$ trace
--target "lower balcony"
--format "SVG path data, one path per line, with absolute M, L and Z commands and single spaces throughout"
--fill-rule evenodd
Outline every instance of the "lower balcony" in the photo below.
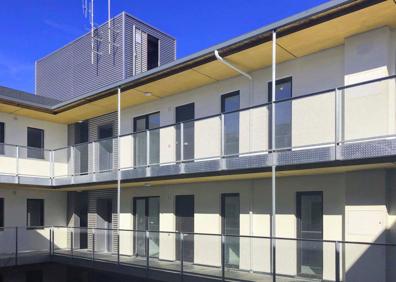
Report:
M 5 267 L 51 261 L 62 263 L 110 270 L 116 272 L 129 271 L 135 275 L 163 281 L 172 281 L 185 278 L 198 277 L 204 281 L 218 280 L 227 281 L 275 281 L 298 281 L 302 282 L 317 281 L 395 281 L 396 277 L 392 277 L 390 269 L 396 262 L 396 245 L 390 244 L 287 238 L 275 238 L 267 237 L 154 231 L 120 230 L 93 228 L 78 228 L 56 227 L 27 229 L 14 227 L 3 229 L 0 233 L 1 242 L 0 253 L 0 266 Z M 272 264 L 272 243 L 275 256 L 275 265 Z

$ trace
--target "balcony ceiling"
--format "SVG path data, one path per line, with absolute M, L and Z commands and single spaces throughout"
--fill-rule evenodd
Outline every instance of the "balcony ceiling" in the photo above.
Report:
M 389 0 L 354 12 L 334 18 L 294 32 L 286 32 L 278 39 L 277 64 L 304 56 L 329 48 L 342 45 L 345 39 L 353 35 L 384 26 L 396 27 L 396 5 L 393 0 Z M 178 71 L 171 75 L 138 84 L 122 92 L 122 108 L 128 107 L 152 101 L 214 83 L 218 81 L 238 76 L 236 72 L 217 61 L 213 57 L 207 61 L 187 69 Z M 72 106 L 67 109 L 55 114 L 6 104 L 0 104 L 0 111 L 46 120 L 64 123 L 71 123 L 112 112 L 117 111 L 117 97 L 114 92 L 109 96 L 87 100 L 81 105 Z M 252 72 L 259 69 L 271 66 L 271 52 L 272 42 L 267 41 L 244 50 L 224 56 L 227 60 L 240 67 L 247 72 Z M 153 96 L 145 96 L 144 92 L 151 92 Z M 278 29 L 282 35 L 282 26 Z

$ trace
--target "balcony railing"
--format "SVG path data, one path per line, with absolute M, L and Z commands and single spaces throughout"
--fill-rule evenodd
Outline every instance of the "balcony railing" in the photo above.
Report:
M 23 176 L 33 176 L 58 180 L 69 179 L 87 179 L 91 181 L 99 180 L 103 173 L 115 177 L 119 162 L 121 171 L 130 171 L 148 168 L 167 168 L 172 173 L 172 165 L 186 165 L 194 163 L 198 166 L 204 161 L 218 160 L 232 161 L 227 164 L 220 164 L 219 169 L 225 169 L 229 167 L 238 168 L 232 159 L 247 157 L 252 161 L 255 156 L 261 156 L 259 165 L 275 162 L 277 166 L 305 162 L 329 161 L 337 159 L 348 159 L 395 155 L 396 151 L 392 149 L 396 144 L 396 76 L 389 77 L 305 95 L 297 95 L 290 99 L 278 101 L 273 105 L 268 103 L 231 112 L 210 116 L 140 132 L 123 135 L 119 138 L 110 138 L 53 150 L 45 150 L 5 144 L 1 144 L 0 157 L 0 175 Z M 271 145 L 271 108 L 275 107 L 276 125 L 275 145 Z M 122 153 L 118 157 L 118 145 Z M 277 154 L 276 160 L 270 156 Z M 370 145 L 364 147 L 365 142 Z
M 358 242 L 253 236 L 141 230 L 88 228 L 51 227 L 41 228 L 17 228 L 13 227 L 0 230 L 1 245 L 0 250 L 0 267 L 33 263 L 58 258 L 85 261 L 98 262 L 131 267 L 145 271 L 166 271 L 178 276 L 192 275 L 225 281 L 235 280 L 242 281 L 270 281 L 274 278 L 279 281 L 358 281 L 362 282 L 383 281 L 395 281 L 395 273 L 391 270 L 396 261 L 396 244 Z M 274 239 L 276 247 L 275 266 L 271 262 L 271 243 Z

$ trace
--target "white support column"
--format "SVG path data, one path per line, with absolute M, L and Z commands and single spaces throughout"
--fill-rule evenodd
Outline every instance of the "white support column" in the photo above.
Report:
M 271 232 L 271 238 L 276 236 L 276 166 L 275 159 L 276 161 L 274 149 L 276 147 L 275 116 L 276 118 L 275 112 L 276 90 L 276 30 L 273 30 L 272 35 L 272 88 L 271 111 L 271 131 L 272 137 L 271 135 L 272 162 L 273 160 L 272 167 L 272 209 Z M 272 253 L 272 261 L 273 281 L 276 282 L 276 241 L 272 239 L 271 241 Z
M 121 164 L 120 160 L 121 152 L 120 144 L 121 126 L 121 88 L 118 88 L 117 100 L 118 102 L 117 111 L 118 115 L 117 134 L 117 231 L 119 231 L 120 227 L 120 214 L 121 184 L 121 169 L 120 164 Z

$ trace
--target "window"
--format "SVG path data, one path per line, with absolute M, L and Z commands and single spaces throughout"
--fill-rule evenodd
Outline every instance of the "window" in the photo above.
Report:
M 176 160 L 190 160 L 194 159 L 194 126 L 195 122 L 193 121 L 195 117 L 195 107 L 193 102 L 189 104 L 183 105 L 176 107 L 175 111 L 176 117 Z M 183 132 L 182 127 L 180 123 L 183 123 Z M 183 145 L 181 143 L 183 139 Z
M 113 167 L 113 139 L 110 138 L 113 137 L 113 123 L 108 123 L 110 124 L 106 124 L 98 126 L 98 139 L 102 141 L 98 141 L 99 157 L 99 169 L 100 171 L 104 171 L 111 170 Z
M 27 224 L 26 222 L 27 227 L 39 227 L 44 226 L 44 200 L 42 199 L 28 199 L 27 202 Z
M 0 122 L 0 154 L 4 154 L 5 152 L 4 148 L 5 138 L 5 124 L 2 122 Z
M 4 227 L 4 199 L 2 198 L 0 198 L 0 228 L 2 228 Z M 3 229 L 0 229 L 1 230 Z
M 41 270 L 31 270 L 26 272 L 26 282 L 42 282 L 43 280 L 43 274 Z
M 44 159 L 44 130 L 35 128 L 32 128 L 28 127 L 27 138 L 27 147 L 28 145 L 27 153 L 27 157 L 30 158 Z
M 147 46 L 147 70 L 149 70 L 158 67 L 159 63 L 159 40 L 156 38 L 148 34 L 148 36 L 147 41 L 148 39 Z
M 159 129 L 155 129 L 160 127 L 160 112 L 155 113 L 149 114 L 141 116 L 134 118 L 134 130 L 135 134 L 134 151 L 134 158 L 135 166 L 143 166 L 149 164 L 159 164 L 159 148 L 160 140 Z M 147 134 L 146 130 L 149 130 Z
M 290 99 L 292 96 L 292 77 L 281 79 L 276 81 L 276 90 L 275 101 L 280 101 L 285 100 L 285 101 L 276 103 L 275 106 L 275 145 L 274 147 L 278 149 L 290 149 L 291 145 L 292 145 L 291 140 L 292 113 L 292 103 Z M 268 82 L 268 101 L 272 103 L 272 82 Z M 269 142 L 272 148 L 272 132 L 269 136 Z M 271 123 L 271 117 L 269 121 Z M 271 129 L 271 125 L 269 128 Z
M 240 95 L 239 91 L 235 91 L 221 96 L 221 112 L 223 113 L 224 121 L 224 146 L 223 151 L 224 155 L 234 155 L 239 153 L 239 114 L 238 110 L 240 109 Z

